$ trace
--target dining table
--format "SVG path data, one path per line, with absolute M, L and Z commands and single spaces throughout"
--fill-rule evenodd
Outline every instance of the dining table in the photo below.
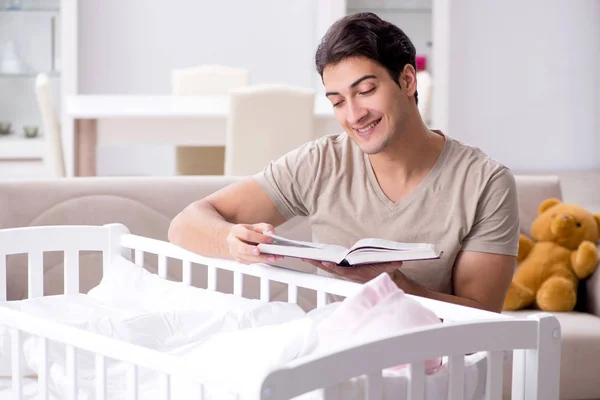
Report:
M 230 97 L 226 95 L 181 96 L 173 95 L 143 95 L 71 95 L 65 97 L 62 131 L 63 152 L 67 176 L 96 176 L 96 151 L 99 146 L 147 144 L 159 144 L 177 146 L 226 146 L 226 125 L 230 110 Z M 315 94 L 314 109 L 314 138 L 340 132 L 341 128 L 335 117 L 331 103 L 324 95 Z

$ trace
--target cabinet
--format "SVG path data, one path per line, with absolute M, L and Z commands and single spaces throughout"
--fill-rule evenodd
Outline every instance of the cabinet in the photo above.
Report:
M 360 12 L 372 12 L 376 14 L 381 18 L 394 24 L 400 28 L 408 35 L 415 46 L 418 55 L 424 55 L 429 57 L 432 41 L 432 16 L 433 4 L 432 0 L 347 0 L 347 14 L 352 14 Z
M 65 39 L 63 32 L 63 6 L 67 6 L 71 25 L 76 15 L 76 0 L 0 0 L 0 177 L 11 176 L 21 176 L 21 171 L 26 171 L 26 175 L 43 175 L 43 160 L 46 154 L 45 131 L 36 97 L 35 86 L 36 78 L 40 72 L 49 75 L 55 110 L 60 119 L 65 83 L 63 53 L 71 54 L 75 49 L 76 38 Z M 67 80 L 70 84 L 74 77 L 67 75 Z M 66 68 L 73 76 L 73 68 Z
M 401 28 L 411 40 L 416 50 L 417 60 L 417 76 L 419 100 L 419 110 L 426 125 L 431 126 L 433 121 L 431 116 L 433 83 L 431 63 L 434 28 L 433 0 L 347 0 L 346 9 L 347 14 L 351 14 L 363 12 L 373 12 L 383 19 Z

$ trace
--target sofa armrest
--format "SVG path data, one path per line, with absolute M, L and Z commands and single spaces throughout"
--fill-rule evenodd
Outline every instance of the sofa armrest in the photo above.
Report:
M 583 308 L 586 312 L 593 314 L 600 317 L 600 262 L 593 274 L 584 281 L 583 291 L 585 291 L 581 297 L 584 303 Z M 600 254 L 600 244 L 596 245 Z

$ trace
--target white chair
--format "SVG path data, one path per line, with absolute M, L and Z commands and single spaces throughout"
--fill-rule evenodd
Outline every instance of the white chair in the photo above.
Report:
M 59 120 L 53 101 L 49 79 L 46 74 L 42 73 L 36 77 L 36 86 L 35 88 L 37 101 L 40 109 L 46 144 L 46 153 L 44 159 L 45 166 L 50 170 L 50 174 L 55 177 L 65 177 L 65 172 L 64 157 L 62 148 L 61 131 Z
M 228 119 L 227 128 L 225 154 L 225 175 L 232 176 L 242 176 L 254 174 L 262 170 L 269 162 L 282 156 L 286 153 L 307 142 L 314 139 L 314 109 L 315 93 L 312 89 L 281 85 L 257 85 L 234 90 L 230 93 L 231 99 L 231 113 Z
M 214 95 L 227 94 L 230 90 L 248 86 L 250 73 L 246 69 L 218 65 L 205 65 L 172 71 L 172 95 Z M 176 148 L 176 170 L 178 175 L 223 175 L 225 149 L 221 147 L 199 147 L 187 146 Z

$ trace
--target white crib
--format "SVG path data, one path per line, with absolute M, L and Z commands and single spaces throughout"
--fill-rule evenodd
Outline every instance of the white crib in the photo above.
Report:
M 426 299 L 416 298 L 445 320 L 443 324 L 422 328 L 318 357 L 308 357 L 283 365 L 265 376 L 261 384 L 260 399 L 287 399 L 321 388 L 326 399 L 336 399 L 335 384 L 360 376 L 366 377 L 366 399 L 382 399 L 382 370 L 393 365 L 408 364 L 410 378 L 406 397 L 412 400 L 425 399 L 425 360 L 440 356 L 448 356 L 449 380 L 447 400 L 463 399 L 464 359 L 466 354 L 485 351 L 487 367 L 485 381 L 486 399 L 502 399 L 504 351 L 513 351 L 512 399 L 543 400 L 559 399 L 560 327 L 555 317 L 541 313 L 528 318 L 520 319 Z M 158 276 L 167 277 L 167 259 L 179 259 L 182 263 L 184 284 L 191 284 L 191 272 L 195 264 L 207 265 L 208 289 L 215 290 L 217 286 L 217 268 L 233 271 L 233 293 L 241 297 L 245 274 L 260 278 L 260 299 L 270 299 L 269 281 L 277 281 L 288 285 L 288 302 L 296 302 L 299 288 L 316 290 L 319 308 L 327 304 L 327 293 L 346 296 L 356 293 L 359 284 L 266 265 L 243 265 L 233 262 L 205 258 L 164 242 L 130 234 L 125 226 L 118 224 L 101 226 L 48 226 L 0 230 L 0 300 L 6 300 L 6 256 L 14 254 L 28 253 L 28 298 L 43 296 L 43 252 L 64 251 L 65 258 L 64 279 L 65 293 L 79 293 L 79 251 L 102 251 L 104 269 L 109 268 L 111 260 L 118 255 L 125 256 L 139 265 L 144 265 L 144 253 L 158 254 Z M 95 353 L 96 378 L 95 383 L 96 399 L 106 399 L 106 359 L 120 360 L 127 365 L 128 399 L 138 399 L 138 368 L 145 368 L 162 373 L 164 398 L 169 399 L 171 377 L 185 378 L 205 385 L 213 384 L 189 369 L 176 357 L 43 319 L 0 307 L 0 325 L 9 327 L 12 335 L 12 399 L 22 399 L 21 357 L 20 338 L 23 332 L 43 338 L 42 365 L 47 366 L 46 352 L 49 341 L 65 344 L 70 399 L 75 399 L 77 391 L 77 371 L 75 367 L 78 351 Z M 48 370 L 43 367 L 37 377 L 40 398 L 47 399 Z

